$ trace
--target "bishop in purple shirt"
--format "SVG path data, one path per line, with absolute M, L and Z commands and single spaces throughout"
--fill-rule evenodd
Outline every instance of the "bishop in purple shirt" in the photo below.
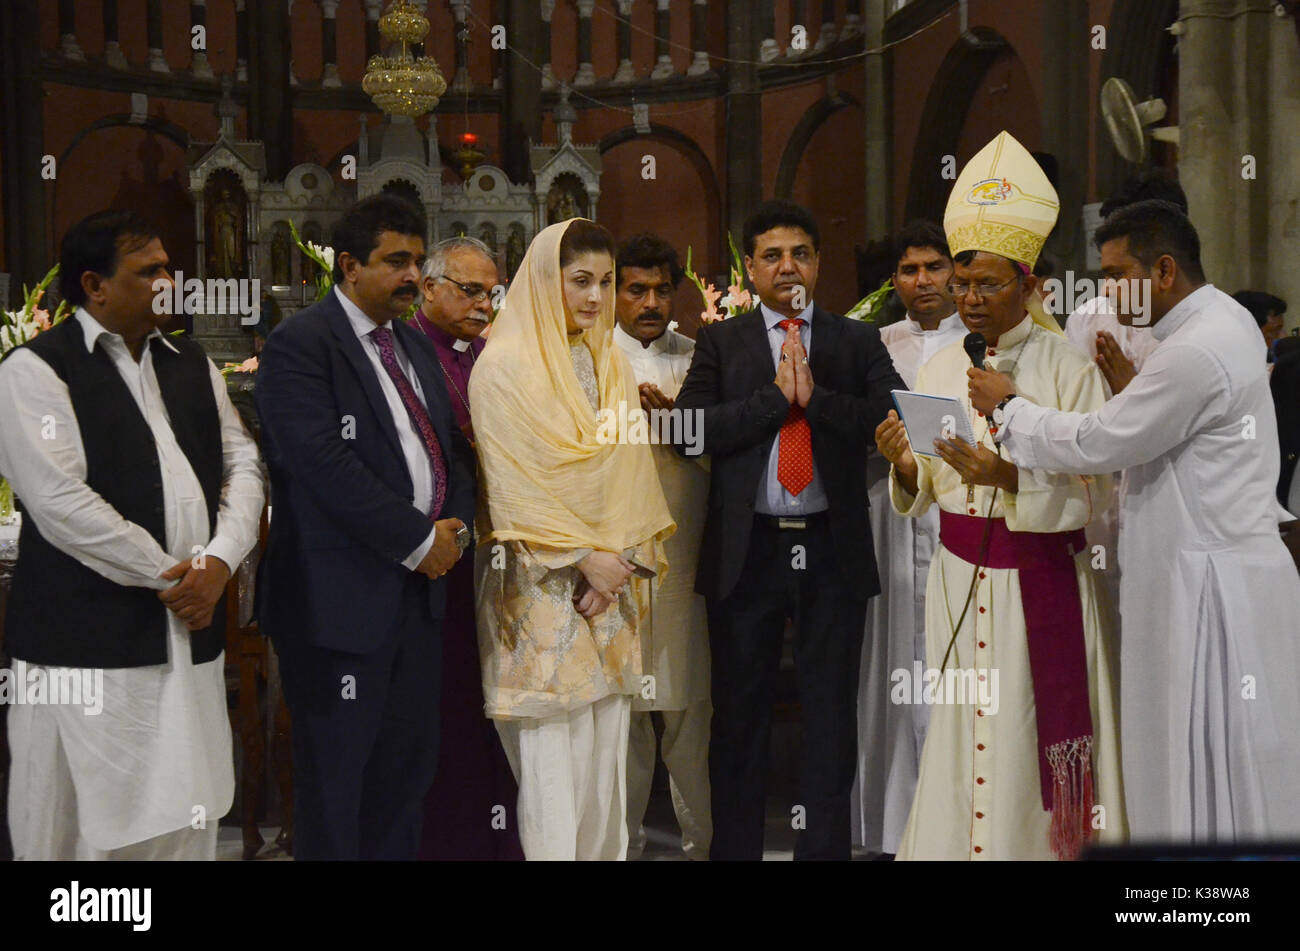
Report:
M 473 557 L 462 558 L 450 574 L 443 630 L 442 742 L 438 775 L 427 795 L 419 858 L 429 860 L 459 860 L 524 859 L 513 824 L 516 786 L 495 729 L 485 715 L 475 626 Z M 499 277 L 490 248 L 473 238 L 458 237 L 440 242 L 431 249 L 422 273 L 424 300 L 413 322 L 434 344 L 457 422 L 470 442 L 474 442 L 468 400 L 470 375 L 476 359 L 486 342 L 480 338 L 492 314 L 492 291 Z

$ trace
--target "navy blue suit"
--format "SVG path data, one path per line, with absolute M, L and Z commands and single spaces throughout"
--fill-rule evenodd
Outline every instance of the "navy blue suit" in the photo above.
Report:
M 271 334 L 262 353 L 255 393 L 270 476 L 272 513 L 268 543 L 259 570 L 257 617 L 277 649 L 293 728 L 295 775 L 295 856 L 301 859 L 412 858 L 418 840 L 421 799 L 436 772 L 441 622 L 445 607 L 447 576 L 435 581 L 401 564 L 432 530 L 431 518 L 412 504 L 413 484 L 377 373 L 334 293 L 286 320 Z M 455 517 L 472 526 L 475 495 L 474 453 L 453 420 L 451 404 L 432 344 L 418 331 L 394 320 L 390 325 L 419 382 L 446 461 L 447 490 L 439 518 Z

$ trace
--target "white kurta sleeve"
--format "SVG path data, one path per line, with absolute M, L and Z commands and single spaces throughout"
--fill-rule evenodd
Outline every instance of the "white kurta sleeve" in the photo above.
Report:
M 212 361 L 207 360 L 219 417 L 223 457 L 223 480 L 215 531 L 203 553 L 223 560 L 233 574 L 257 541 L 261 515 L 265 499 L 265 479 L 256 444 L 230 400 L 225 379 Z
M 1117 471 L 1151 461 L 1181 443 L 1226 411 L 1231 397 L 1227 373 L 1214 357 L 1202 348 L 1189 345 L 1164 345 L 1152 354 L 1141 372 L 1129 385 L 1095 412 L 1064 412 L 1033 404 L 1025 400 L 1013 400 L 1007 408 L 1002 442 L 1014 463 L 1023 468 L 1082 474 Z
M 0 404 L 7 409 L 0 417 L 0 473 L 9 480 L 25 512 L 45 539 L 60 551 L 119 585 L 166 589 L 174 583 L 159 576 L 176 563 L 145 528 L 122 517 L 112 505 L 86 483 L 87 464 L 77 422 L 67 385 L 42 358 L 26 349 L 10 354 L 0 366 Z
M 1112 497 L 1112 477 L 1108 474 L 1077 475 L 1063 472 L 1021 467 L 1018 473 L 1018 492 L 1004 494 L 1003 502 L 1007 528 L 1012 531 L 1061 532 L 1082 528 L 1106 509 Z M 1104 379 L 1096 365 L 1089 363 L 1061 380 L 1058 387 L 1058 407 L 1075 414 L 1094 412 L 1103 407 L 1107 399 Z

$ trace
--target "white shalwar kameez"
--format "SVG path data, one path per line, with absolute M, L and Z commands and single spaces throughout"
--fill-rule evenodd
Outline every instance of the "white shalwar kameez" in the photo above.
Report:
M 96 716 L 75 705 L 15 705 L 9 709 L 8 730 L 12 757 L 9 794 L 10 829 L 17 859 L 214 859 L 218 822 L 231 808 L 234 789 L 232 742 L 226 702 L 224 654 L 198 666 L 191 661 L 191 637 L 186 625 L 167 609 L 167 664 L 103 670 L 103 711 Z M 153 435 L 161 467 L 167 548 L 163 550 L 144 528 L 126 521 L 86 484 L 86 459 L 67 387 L 38 355 L 22 350 L 11 355 L 0 369 L 0 403 L 12 417 L 0 430 L 0 465 L 42 535 L 53 545 L 118 584 L 163 590 L 175 583 L 160 579 L 161 573 L 198 553 L 222 559 L 234 572 L 255 542 L 264 499 L 264 481 L 256 446 L 232 405 L 221 373 L 208 361 L 220 422 L 223 451 L 223 484 L 215 534 L 210 534 L 203 491 L 169 424 L 147 339 L 139 363 L 131 355 L 122 337 L 108 332 L 84 309 L 77 310 L 89 351 L 99 339 L 132 394 Z M 41 439 L 49 414 L 59 439 Z

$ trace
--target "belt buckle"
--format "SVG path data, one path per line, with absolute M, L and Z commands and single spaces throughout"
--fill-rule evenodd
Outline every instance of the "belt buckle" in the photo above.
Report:
M 778 529 L 806 529 L 807 523 L 806 518 L 800 518 L 778 517 Z

